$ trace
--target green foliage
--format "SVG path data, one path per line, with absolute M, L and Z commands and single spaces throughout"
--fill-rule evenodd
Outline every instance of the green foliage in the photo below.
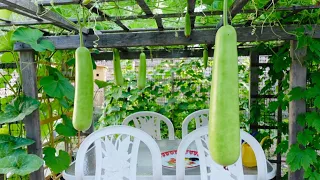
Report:
M 55 173 L 59 173 L 68 168 L 71 161 L 70 157 L 68 153 L 62 150 L 60 150 L 58 155 L 56 155 L 56 149 L 51 147 L 47 147 L 43 149 L 44 157 L 45 164 Z
M 14 40 L 13 42 L 12 37 L 13 31 L 10 31 L 8 32 L 4 35 L 0 36 L 0 51 L 11 51 L 13 50 Z
M 0 174 L 6 174 L 10 173 L 22 176 L 29 174 L 39 169 L 43 164 L 43 160 L 39 157 L 35 155 L 27 154 L 23 147 L 33 144 L 34 142 L 33 140 L 22 138 L 17 138 L 12 136 L 6 135 L 0 135 Z
M 40 85 L 42 86 L 45 93 L 50 96 L 56 98 L 61 99 L 65 97 L 72 101 L 74 100 L 74 94 L 75 90 L 73 85 L 71 84 L 67 78 L 63 77 L 63 75 L 57 70 L 50 67 L 49 68 L 50 75 L 42 78 L 40 81 Z M 50 71 L 51 69 L 51 73 Z
M 6 143 L 10 144 L 11 148 L 14 149 L 19 149 L 19 148 L 27 146 L 32 144 L 35 142 L 32 140 L 23 138 L 19 138 L 12 136 L 8 135 L 0 134 L 0 144 L 2 144 Z
M 75 129 L 74 128 L 72 124 L 72 120 L 65 115 L 60 116 L 63 118 L 63 123 L 58 124 L 56 127 L 56 132 L 60 135 L 64 135 L 62 136 L 69 137 L 76 136 L 77 134 L 77 130 Z
M 54 51 L 55 49 L 55 47 L 51 41 L 43 39 L 39 39 L 43 37 L 43 32 L 37 29 L 33 29 L 25 27 L 20 27 L 13 33 L 12 38 L 13 41 L 17 41 L 25 43 L 30 45 L 35 51 L 42 52 L 46 50 Z
M 152 69 L 152 72 L 147 72 L 154 81 L 148 81 L 146 87 L 141 90 L 138 89 L 136 81 L 136 74 L 137 74 L 132 66 L 131 61 L 127 61 L 126 69 L 123 70 L 126 81 L 124 86 L 120 87 L 116 86 L 109 82 L 98 84 L 101 82 L 97 81 L 96 82 L 100 87 L 105 87 L 106 91 L 106 102 L 105 114 L 100 120 L 101 126 L 105 126 L 117 124 L 121 124 L 124 118 L 135 112 L 142 111 L 154 111 L 162 114 L 171 119 L 174 125 L 176 134 L 177 137 L 181 137 L 181 124 L 185 117 L 194 111 L 208 108 L 209 95 L 211 74 L 209 77 L 204 76 L 203 59 L 193 59 L 189 61 L 183 60 L 179 62 L 173 63 L 170 61 L 164 61 L 160 64 Z M 248 71 L 245 64 L 240 64 L 239 69 L 241 84 L 239 85 L 241 89 L 240 95 L 241 97 L 241 109 L 247 109 L 248 105 L 248 101 L 247 97 L 248 93 Z M 242 121 L 245 121 L 245 110 L 242 113 Z M 163 136 L 165 137 L 167 131 L 164 125 L 164 131 Z M 191 124 L 190 128 L 195 128 L 195 124 Z M 173 76 L 176 80 L 172 80 Z
M 39 107 L 40 103 L 36 100 L 30 97 L 17 97 L 12 103 L 7 105 L 4 112 L 0 114 L 0 124 L 12 122 L 20 121 L 24 119 L 25 117 L 26 116 L 30 114 Z
M 295 171 L 301 169 L 301 166 L 304 170 L 308 170 L 309 169 L 311 165 L 315 164 L 317 161 L 317 152 L 313 149 L 310 148 L 302 149 L 297 145 L 292 145 L 287 155 L 287 162 L 290 166 L 290 170 L 293 171 Z

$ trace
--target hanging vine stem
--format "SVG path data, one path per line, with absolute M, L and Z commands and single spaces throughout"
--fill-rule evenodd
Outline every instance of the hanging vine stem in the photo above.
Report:
M 223 25 L 226 26 L 228 25 L 228 0 L 224 0 L 223 13 Z

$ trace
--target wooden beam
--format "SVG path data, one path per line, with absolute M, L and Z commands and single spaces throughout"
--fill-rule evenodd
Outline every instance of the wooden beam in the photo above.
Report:
M 38 3 L 44 6 L 51 6 L 52 4 L 55 5 L 66 5 L 75 4 L 79 4 L 83 1 L 81 0 L 43 0 L 45 1 L 41 1 Z
M 307 76 L 307 69 L 304 63 L 304 61 L 306 58 L 307 53 L 307 49 L 306 47 L 299 49 L 297 47 L 299 42 L 295 41 L 291 41 L 290 44 L 291 44 L 290 51 L 290 55 L 292 59 L 292 63 L 290 69 L 290 88 L 292 88 L 299 87 L 304 89 L 306 88 Z M 297 137 L 298 133 L 302 131 L 304 127 L 301 127 L 297 121 L 298 115 L 306 113 L 306 101 L 304 100 L 295 100 L 289 102 L 289 147 L 297 142 Z M 299 171 L 291 172 L 289 170 L 289 180 L 299 180 L 303 179 L 303 170 L 297 170 Z
M 37 6 L 33 3 L 31 1 L 19 0 L 0 0 L 0 2 L 1 2 L 9 6 L 20 10 L 30 14 L 36 15 L 41 14 L 41 18 L 52 22 L 55 25 L 62 28 L 69 30 L 73 30 L 77 32 L 79 32 L 79 26 L 69 21 L 59 14 L 54 12 L 50 10 L 46 10 L 43 6 Z M 84 28 L 82 30 L 83 33 L 87 34 L 88 32 L 88 30 Z
M 36 99 L 38 98 L 37 79 L 36 65 L 35 60 L 35 56 L 33 51 L 28 51 L 24 52 L 20 52 L 20 68 L 22 75 L 22 85 L 23 91 L 25 95 Z M 35 143 L 27 147 L 28 153 L 37 155 L 42 159 L 42 145 L 41 134 L 40 123 L 39 110 L 37 109 L 32 113 L 24 118 L 25 127 L 26 133 L 26 137 L 35 141 Z M 30 174 L 30 180 L 44 180 L 44 171 L 43 166 L 40 169 Z
M 152 51 L 152 58 L 178 58 L 197 57 L 201 57 L 203 56 L 202 49 L 187 50 L 181 49 L 175 49 L 171 50 L 157 50 L 149 51 L 151 50 L 144 51 L 146 55 L 147 59 L 151 59 L 151 53 Z M 93 53 L 91 54 L 93 58 L 93 59 L 97 61 L 104 60 L 112 60 L 113 58 L 113 52 L 101 52 L 98 54 Z M 120 55 L 121 59 L 139 59 L 139 58 L 141 51 L 125 51 L 127 52 L 120 51 Z M 249 54 L 249 49 L 238 49 L 239 55 L 246 56 Z M 213 55 L 213 51 L 209 51 L 209 56 L 212 57 Z
M 254 97 L 259 95 L 259 67 L 253 67 L 252 64 L 259 64 L 259 53 L 255 51 L 252 49 L 250 53 L 250 99 L 249 103 L 250 115 L 250 119 L 253 118 L 253 120 L 254 120 L 252 124 L 250 124 L 250 130 L 254 131 L 252 132 L 257 132 L 257 128 L 253 127 L 256 126 L 258 126 L 258 122 L 255 120 L 259 119 L 260 115 L 260 111 L 258 112 L 254 111 L 257 109 L 254 107 L 258 105 L 258 102 L 256 98 Z
M 196 0 L 188 0 L 188 4 L 187 8 L 189 15 L 190 13 L 191 28 L 192 29 L 194 28 L 195 24 L 196 15 L 195 17 L 194 14 L 193 16 L 196 2 Z
M 158 28 L 158 30 L 163 31 L 164 27 L 163 26 L 162 19 L 158 16 L 154 16 L 154 15 L 149 7 L 146 3 L 145 0 L 136 0 L 136 1 L 143 11 L 145 12 L 146 16 L 153 17 L 155 18 Z
M 103 20 L 113 21 L 116 24 L 124 30 L 126 31 L 130 31 L 129 30 L 119 19 L 111 19 L 110 16 L 105 13 L 99 9 L 95 7 L 91 4 L 87 4 L 89 5 L 85 5 L 86 8 L 98 15 L 99 15 L 99 17 Z
M 180 45 L 203 44 L 214 44 L 214 39 L 217 29 L 212 30 L 194 30 L 189 39 L 184 36 L 184 31 L 166 31 L 162 32 L 130 33 L 123 33 L 105 34 L 99 35 L 99 41 L 97 41 L 97 37 L 94 35 L 88 35 L 84 37 L 85 46 L 89 48 L 94 48 L 94 41 L 98 44 L 96 48 L 113 48 L 124 47 L 147 46 L 161 46 Z M 299 27 L 303 27 L 305 26 L 288 25 L 290 26 L 276 27 L 263 27 L 265 28 L 257 27 L 255 29 L 255 34 L 251 34 L 252 32 L 252 27 L 236 28 L 238 36 L 238 42 L 252 42 L 261 41 L 284 40 L 292 40 L 296 39 L 295 35 L 288 33 L 289 32 L 293 32 Z M 57 49 L 76 49 L 79 44 L 79 35 L 72 35 L 70 36 L 48 36 L 43 38 L 52 41 L 56 48 Z M 306 32 L 306 34 L 312 34 L 313 38 L 320 38 L 320 27 L 313 25 L 310 26 L 314 28 L 312 32 Z M 14 48 L 18 51 L 25 50 L 31 50 L 31 47 L 29 45 L 21 43 L 16 43 Z
M 6 9 L 16 13 L 24 16 L 27 17 L 37 20 L 37 22 L 42 22 L 40 21 L 44 20 L 39 17 L 35 15 L 31 14 L 28 13 L 18 9 L 11 6 L 6 5 L 2 3 L 0 3 L 1 8 L 2 7 L 1 9 Z
M 243 8 L 249 1 L 250 0 L 235 0 L 230 9 L 230 14 L 229 18 L 230 22 L 238 13 L 240 13 Z M 223 18 L 221 18 L 219 23 L 218 23 L 217 27 L 221 27 L 223 24 Z

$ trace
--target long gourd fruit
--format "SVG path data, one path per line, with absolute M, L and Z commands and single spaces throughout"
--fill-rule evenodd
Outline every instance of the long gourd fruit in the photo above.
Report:
M 207 68 L 208 60 L 208 51 L 206 47 L 205 48 L 203 51 L 203 56 L 204 68 L 206 69 Z
M 214 64 L 212 72 L 212 79 L 210 99 L 209 122 L 209 151 L 214 161 L 221 165 L 226 166 L 233 164 L 237 161 L 240 155 L 240 126 L 239 117 L 238 74 L 238 64 L 237 41 L 237 35 L 235 30 L 232 26 L 227 24 L 227 0 L 224 1 L 224 26 L 221 27 L 216 34 L 214 57 Z
M 85 47 L 78 47 L 75 53 L 75 64 L 76 68 L 75 81 L 75 96 L 74 103 L 73 120 L 73 124 L 74 128 L 80 131 L 84 131 L 90 128 L 91 124 L 92 124 L 93 106 L 94 89 L 93 70 L 91 55 L 90 51 Z
M 145 88 L 146 84 L 146 57 L 145 53 L 141 52 L 143 53 L 140 53 L 140 62 L 138 75 L 138 79 L 137 84 L 139 89 L 141 89 Z
M 119 86 L 122 86 L 124 82 L 124 80 L 122 74 L 120 61 L 120 57 L 118 49 L 113 49 L 113 60 L 114 70 L 114 74 L 115 84 Z
M 186 37 L 189 37 L 191 34 L 191 23 L 190 14 L 187 12 L 185 16 L 185 27 L 184 32 Z

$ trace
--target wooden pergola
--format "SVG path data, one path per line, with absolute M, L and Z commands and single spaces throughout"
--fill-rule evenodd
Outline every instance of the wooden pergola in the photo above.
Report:
M 196 0 L 188 0 L 188 10 L 191 16 L 192 33 L 190 37 L 186 38 L 183 31 L 172 27 L 164 27 L 163 23 L 163 19 L 168 18 L 176 18 L 183 17 L 186 13 L 154 14 L 150 8 L 144 0 L 135 0 L 144 12 L 142 15 L 113 17 L 91 4 L 84 6 L 99 16 L 95 21 L 109 21 L 115 23 L 121 30 L 103 30 L 98 32 L 99 41 L 91 29 L 82 28 L 81 30 L 84 35 L 84 40 L 86 48 L 97 48 L 102 51 L 98 54 L 92 54 L 95 60 L 112 60 L 112 52 L 108 52 L 101 50 L 104 48 L 120 48 L 122 59 L 134 59 L 138 57 L 139 51 L 128 49 L 128 47 L 165 46 L 184 45 L 186 49 L 160 50 L 156 50 L 152 51 L 153 58 L 202 57 L 202 49 L 188 48 L 188 45 L 201 44 L 205 44 L 209 47 L 209 55 L 213 56 L 212 48 L 214 44 L 215 35 L 219 26 L 221 26 L 222 20 L 216 26 L 196 26 L 195 21 L 196 17 L 205 16 L 218 16 L 222 15 L 222 11 L 213 11 L 195 12 Z M 293 31 L 299 27 L 304 27 L 304 24 L 296 24 L 292 22 L 281 25 L 275 24 L 265 24 L 257 23 L 253 20 L 248 20 L 241 24 L 234 24 L 237 30 L 239 46 L 239 54 L 251 57 L 250 93 L 251 104 L 260 98 L 274 98 L 274 95 L 267 96 L 258 94 L 258 85 L 259 79 L 257 71 L 259 67 L 267 67 L 271 64 L 259 64 L 259 55 L 270 55 L 271 51 L 264 54 L 254 51 L 254 46 L 245 46 L 244 43 L 248 42 L 277 41 L 279 40 L 291 42 L 291 51 L 292 63 L 290 71 L 290 86 L 293 88 L 298 86 L 306 88 L 306 67 L 298 62 L 297 59 L 301 60 L 307 55 L 305 50 L 296 50 L 297 44 L 295 35 L 288 33 Z M 28 21 L 19 22 L 0 19 L 0 27 L 17 26 L 27 26 L 51 24 L 70 32 L 79 33 L 79 26 L 76 19 L 67 19 L 55 12 L 44 8 L 51 5 L 51 0 L 42 1 L 38 6 L 27 0 L 0 0 L 0 9 L 7 9 L 32 19 Z M 38 94 L 36 68 L 29 64 L 35 64 L 35 54 L 33 50 L 29 45 L 21 43 L 15 43 L 14 50 L 20 52 L 20 60 L 23 82 L 23 90 L 26 95 L 37 99 Z M 28 152 L 42 157 L 42 145 L 41 141 L 39 111 L 35 111 L 24 119 L 27 137 L 36 141 L 36 143 L 28 147 Z M 290 102 L 289 127 L 289 145 L 296 143 L 297 134 L 302 128 L 297 123 L 297 118 L 298 114 L 306 112 L 306 104 L 303 100 Z M 230 9 L 230 20 L 240 13 L 246 14 L 253 13 L 257 13 L 257 17 L 261 16 L 277 3 L 280 0 L 270 0 L 262 9 L 243 9 L 250 0 L 235 0 Z M 76 49 L 79 45 L 79 35 L 69 35 L 53 36 L 49 31 L 44 38 L 52 41 L 57 50 Z M 154 19 L 158 28 L 148 29 L 130 29 L 121 21 L 126 20 L 138 20 L 141 19 Z M 320 8 L 319 4 L 308 6 L 278 7 L 272 11 L 279 12 L 287 12 L 282 18 L 285 19 L 304 10 L 311 10 Z M 81 0 L 54 0 L 55 5 L 81 4 Z M 30 175 L 31 180 L 35 180 L 44 179 L 43 167 Z M 289 180 L 298 180 L 303 179 L 303 171 L 289 172 Z M 311 32 L 305 32 L 315 38 L 320 38 L 320 29 L 315 25 L 311 25 L 315 29 Z M 281 178 L 281 157 L 279 153 L 275 161 L 278 165 L 277 170 L 277 179 Z M 278 145 L 281 140 L 281 133 L 278 127 L 260 127 L 256 125 L 251 126 L 257 129 L 261 128 L 278 129 Z M 282 111 L 280 107 L 278 110 L 278 126 L 282 120 Z M 14 68 L 15 66 L 11 64 L 5 65 L 1 63 L 1 68 Z M 125 0 L 100 0 L 100 2 L 123 1 Z M 252 24 L 256 27 L 253 34 L 253 29 Z M 150 52 L 146 53 L 149 59 Z M 36 14 L 42 14 L 40 17 Z

